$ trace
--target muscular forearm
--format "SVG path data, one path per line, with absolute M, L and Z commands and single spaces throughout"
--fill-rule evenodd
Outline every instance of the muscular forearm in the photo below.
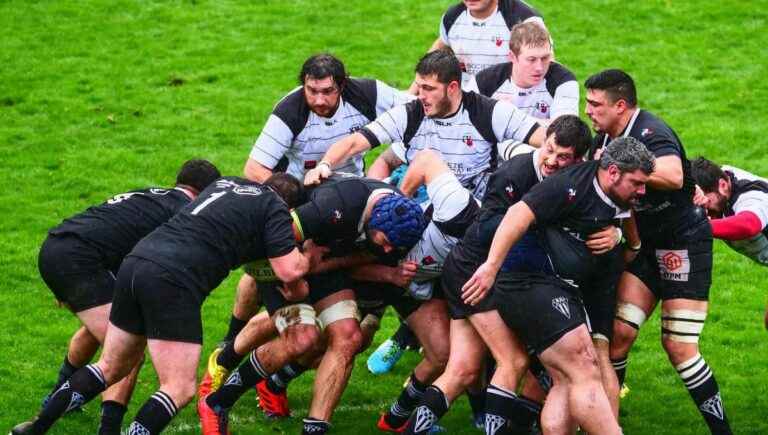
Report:
M 747 239 L 751 238 L 759 234 L 762 230 L 763 226 L 758 216 L 751 212 L 745 211 L 730 217 L 719 219 L 715 219 L 711 221 L 713 236 L 720 239 L 733 241 Z
M 683 172 L 681 160 L 678 156 L 664 156 L 656 159 L 655 164 L 654 171 L 647 181 L 647 185 L 653 188 L 661 190 L 677 190 L 683 188 Z
M 379 264 L 366 264 L 354 268 L 350 270 L 350 277 L 356 280 L 380 283 L 393 283 L 392 276 L 396 268 Z
M 333 168 L 339 165 L 353 156 L 371 148 L 371 146 L 367 139 L 361 133 L 355 133 L 333 144 L 328 150 L 321 160 L 326 162 Z
M 313 271 L 313 273 L 324 272 L 335 270 L 353 268 L 374 262 L 374 258 L 372 255 L 365 253 L 356 253 L 348 256 L 327 258 L 321 261 Z

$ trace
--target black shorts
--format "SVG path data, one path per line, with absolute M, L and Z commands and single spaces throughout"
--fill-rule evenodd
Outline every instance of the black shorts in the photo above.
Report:
M 613 323 L 615 316 L 617 297 L 617 290 L 618 282 L 624 267 L 624 261 L 620 248 L 598 257 L 597 272 L 580 284 L 580 291 L 582 295 L 585 309 L 587 314 L 590 331 L 593 335 L 598 334 L 605 337 L 610 341 L 613 335 Z
M 676 231 L 669 237 L 643 242 L 643 246 L 634 261 L 628 265 L 627 271 L 639 278 L 651 291 L 657 299 L 666 300 L 679 298 L 704 301 L 708 300 L 713 263 L 711 226 L 706 219 L 694 225 Z
M 423 301 L 413 298 L 406 289 L 390 284 L 361 281 L 354 281 L 352 284 L 355 291 L 357 303 L 362 319 L 369 313 L 381 318 L 388 306 L 392 306 L 401 318 L 404 319 L 408 317 L 420 307 Z
M 538 355 L 560 339 L 565 334 L 581 325 L 586 323 L 584 305 L 576 290 L 556 278 L 542 275 L 535 277 L 516 274 L 499 274 L 496 284 L 497 308 L 502 318 L 509 327 L 519 335 L 526 345 Z
M 110 316 L 110 321 L 119 328 L 132 334 L 145 336 L 150 339 L 195 343 L 202 344 L 202 325 L 200 308 L 206 296 L 177 282 L 169 271 L 157 264 L 145 259 L 128 256 L 124 261 L 118 273 L 114 299 Z
M 103 255 L 95 248 L 74 235 L 66 234 L 62 235 L 49 235 L 42 245 L 38 256 L 38 266 L 41 277 L 49 288 L 54 294 L 57 300 L 68 305 L 75 313 L 112 302 L 116 278 L 114 272 L 105 265 Z
M 334 271 L 330 272 L 304 276 L 309 286 L 309 295 L 304 301 L 287 301 L 279 289 L 284 284 L 278 281 L 272 282 L 258 282 L 258 287 L 259 293 L 270 316 L 274 315 L 276 311 L 285 306 L 301 303 L 312 305 L 325 298 L 333 294 L 346 289 L 352 289 L 351 284 L 351 280 L 346 275 L 346 271 Z
M 446 258 L 443 267 L 442 279 L 441 284 L 443 293 L 448 304 L 449 313 L 452 319 L 463 319 L 473 314 L 495 310 L 494 297 L 495 288 L 492 288 L 489 292 L 478 304 L 473 306 L 464 303 L 461 297 L 463 286 L 471 277 L 479 265 L 474 262 L 457 258 L 454 254 L 457 250 L 453 249 Z

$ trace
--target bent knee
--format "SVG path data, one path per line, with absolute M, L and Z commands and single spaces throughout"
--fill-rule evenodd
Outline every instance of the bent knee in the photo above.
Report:
M 286 338 L 287 344 L 287 349 L 292 358 L 298 357 L 312 351 L 317 347 L 320 340 L 320 333 L 317 327 L 306 325 L 298 325 L 288 329 Z
M 363 343 L 363 335 L 356 320 L 352 319 L 341 320 L 332 326 L 334 327 L 326 329 L 329 335 L 329 348 L 340 354 L 351 357 L 357 354 Z

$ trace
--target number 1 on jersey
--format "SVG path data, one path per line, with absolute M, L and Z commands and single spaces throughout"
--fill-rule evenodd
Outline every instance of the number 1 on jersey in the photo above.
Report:
M 210 197 L 205 200 L 192 210 L 191 215 L 196 215 L 206 207 L 217 199 L 221 197 L 227 193 L 227 191 L 220 191 L 222 192 L 217 192 L 210 195 Z

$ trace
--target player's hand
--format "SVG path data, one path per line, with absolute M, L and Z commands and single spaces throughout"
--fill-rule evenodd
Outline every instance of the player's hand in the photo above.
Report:
M 693 198 L 693 203 L 698 206 L 706 208 L 709 202 L 709 200 L 706 196 L 703 190 L 699 185 L 695 185 L 695 192 Z
M 317 273 L 322 272 L 323 256 L 330 251 L 328 247 L 316 245 L 312 240 L 306 240 L 303 245 L 303 254 L 309 263 L 309 273 Z
M 291 302 L 298 302 L 303 300 L 307 298 L 309 293 L 309 287 L 307 281 L 304 279 L 300 279 L 291 283 L 284 283 L 282 287 L 279 287 L 281 292 L 287 301 Z
M 611 250 L 620 242 L 621 236 L 620 230 L 614 226 L 608 226 L 603 228 L 603 229 L 588 236 L 586 243 L 586 246 L 591 250 L 594 255 L 598 255 L 603 254 Z
M 491 266 L 486 262 L 479 267 L 470 279 L 466 282 L 462 288 L 462 295 L 461 295 L 463 302 L 469 305 L 475 305 L 481 301 L 487 294 L 494 283 L 498 269 Z
M 409 286 L 416 274 L 418 266 L 416 262 L 410 261 L 403 261 L 396 267 L 391 267 L 389 282 L 399 287 L 404 288 Z
M 594 154 L 593 159 L 594 160 L 600 160 L 601 157 L 605 147 L 599 147 L 601 148 L 597 148 Z
M 308 186 L 312 185 L 316 185 L 321 183 L 323 179 L 327 179 L 332 175 L 332 171 L 329 165 L 325 164 L 320 164 L 312 169 L 308 171 L 305 175 L 304 184 Z
M 639 251 L 634 250 L 630 249 L 626 246 L 623 251 L 623 256 L 624 264 L 627 265 L 631 263 L 637 256 L 639 252 Z

